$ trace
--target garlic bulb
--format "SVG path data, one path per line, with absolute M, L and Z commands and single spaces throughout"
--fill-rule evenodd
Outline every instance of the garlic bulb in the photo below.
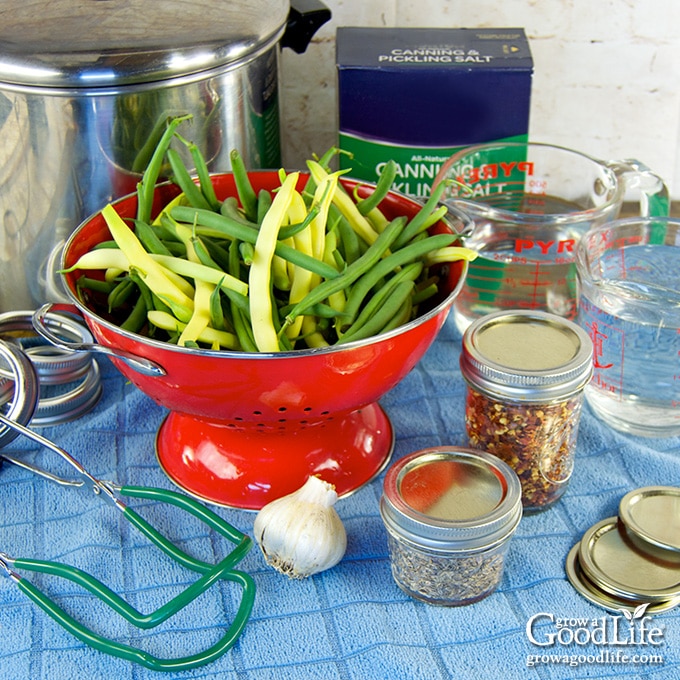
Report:
M 254 536 L 268 564 L 291 578 L 303 578 L 335 566 L 342 558 L 346 549 L 346 532 L 341 520 L 333 506 L 338 498 L 334 486 L 312 475 L 299 490 L 268 503 L 260 510 L 254 522 Z

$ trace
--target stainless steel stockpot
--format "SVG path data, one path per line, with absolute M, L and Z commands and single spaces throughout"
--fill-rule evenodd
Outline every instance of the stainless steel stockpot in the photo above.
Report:
M 34 307 L 52 298 L 49 262 L 57 246 L 80 222 L 112 200 L 134 190 L 160 126 L 168 116 L 190 113 L 194 119 L 181 132 L 199 146 L 214 172 L 230 170 L 229 151 L 237 147 L 251 169 L 279 167 L 280 139 L 278 96 L 278 57 L 281 46 L 303 52 L 316 29 L 331 17 L 327 8 L 316 0 L 234 0 L 230 2 L 165 0 L 161 4 L 140 0 L 30 0 L 0 11 L 0 312 Z

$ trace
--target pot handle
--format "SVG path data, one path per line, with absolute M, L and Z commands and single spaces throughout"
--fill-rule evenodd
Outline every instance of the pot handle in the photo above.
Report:
M 290 48 L 298 54 L 304 53 L 316 31 L 331 18 L 331 10 L 319 0 L 290 0 L 290 10 L 285 31 L 281 39 L 281 46 Z
M 32 322 L 35 331 L 53 345 L 63 350 L 72 352 L 87 351 L 93 352 L 119 359 L 138 372 L 153 377 L 159 377 L 166 374 L 166 370 L 156 363 L 146 358 L 137 356 L 124 350 L 110 348 L 97 343 L 77 342 L 67 341 L 52 332 L 49 328 L 45 316 L 51 312 L 64 312 L 82 317 L 82 315 L 74 305 L 62 303 L 46 303 L 33 313 Z

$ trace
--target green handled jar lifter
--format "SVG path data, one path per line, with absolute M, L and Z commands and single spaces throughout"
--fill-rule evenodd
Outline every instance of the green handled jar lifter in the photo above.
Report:
M 95 478 L 68 452 L 19 422 L 0 413 L 0 447 L 21 434 L 56 453 L 77 471 L 78 479 L 65 479 L 13 457 L 0 453 L 0 465 L 5 461 L 18 465 L 61 485 L 88 488 L 96 495 L 107 499 L 145 536 L 157 547 L 172 559 L 201 576 L 181 593 L 151 613 L 143 615 L 100 581 L 82 570 L 59 562 L 11 557 L 0 551 L 0 567 L 33 602 L 82 642 L 100 651 L 158 671 L 178 671 L 190 669 L 213 661 L 233 646 L 250 616 L 255 594 L 255 584 L 250 575 L 234 569 L 252 547 L 252 541 L 202 504 L 188 496 L 164 489 L 133 486 L 120 486 Z M 171 659 L 159 658 L 145 651 L 104 637 L 82 625 L 37 587 L 19 574 L 17 570 L 39 572 L 68 579 L 93 594 L 130 623 L 141 629 L 150 629 L 169 619 L 219 580 L 231 581 L 240 585 L 243 591 L 240 605 L 233 621 L 219 642 L 194 655 Z M 236 546 L 226 557 L 216 564 L 203 562 L 182 551 L 121 500 L 120 496 L 131 497 L 167 503 L 179 507 L 206 524 Z M 15 392 L 10 413 L 19 412 L 28 423 L 32 414 L 30 402 L 38 394 L 35 370 L 27 356 L 16 346 L 0 340 L 0 360 L 9 366 L 14 376 Z

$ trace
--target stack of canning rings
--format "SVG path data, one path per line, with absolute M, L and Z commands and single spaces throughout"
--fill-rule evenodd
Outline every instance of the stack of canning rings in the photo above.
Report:
M 40 392 L 31 422 L 31 426 L 40 427 L 60 424 L 78 418 L 91 409 L 98 402 L 102 391 L 100 371 L 97 363 L 88 351 L 76 352 L 58 348 L 48 343 L 35 332 L 32 322 L 33 311 L 11 311 L 0 315 L 0 336 L 4 341 L 18 345 L 31 361 L 39 380 Z M 51 332 L 67 340 L 91 343 L 93 339 L 86 327 L 62 314 L 47 314 L 44 319 Z M 0 362 L 0 407 L 11 399 L 14 392 L 12 372 Z M 22 408 L 16 403 L 16 408 Z
M 665 611 L 680 605 L 680 534 L 678 520 L 680 516 L 680 488 L 667 486 L 649 486 L 629 492 L 620 500 L 618 517 L 607 518 L 590 527 L 570 552 L 566 564 L 567 577 L 572 584 L 587 600 L 611 610 L 645 611 L 650 614 Z

